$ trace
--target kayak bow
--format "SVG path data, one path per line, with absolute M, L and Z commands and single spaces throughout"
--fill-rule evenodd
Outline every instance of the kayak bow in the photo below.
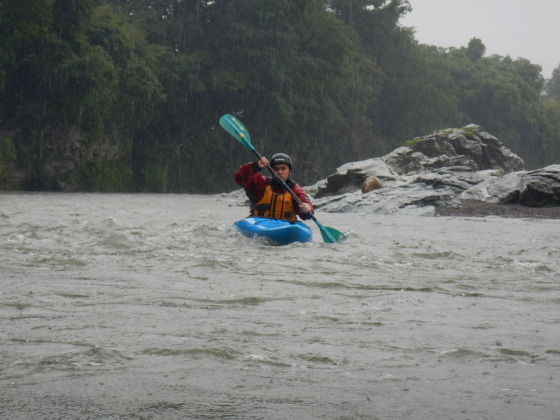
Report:
M 312 229 L 303 222 L 290 222 L 285 220 L 253 217 L 248 217 L 235 222 L 234 224 L 238 231 L 244 235 L 251 238 L 264 237 L 281 245 L 286 245 L 295 242 L 310 242 L 312 239 Z

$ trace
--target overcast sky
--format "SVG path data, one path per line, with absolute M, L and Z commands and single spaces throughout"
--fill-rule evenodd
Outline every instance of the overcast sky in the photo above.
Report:
M 550 78 L 553 70 L 560 65 L 560 0 L 409 0 L 413 10 L 400 20 L 401 26 L 414 27 L 416 32 L 415 38 L 421 43 L 445 47 L 457 47 L 466 46 L 473 37 L 480 38 L 486 47 L 486 55 L 497 54 L 501 56 L 510 55 L 512 59 L 522 57 L 542 66 L 544 78 Z

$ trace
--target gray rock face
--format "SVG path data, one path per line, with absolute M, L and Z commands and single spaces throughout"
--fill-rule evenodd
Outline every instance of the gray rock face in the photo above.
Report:
M 502 142 L 490 134 L 482 130 L 480 126 L 472 124 L 460 129 L 456 129 L 447 135 L 447 139 L 439 137 L 441 141 L 450 143 L 457 154 L 463 155 L 475 162 L 477 166 L 476 170 L 495 169 L 502 169 L 504 173 L 522 170 L 524 165 L 523 160 L 504 146 Z
M 560 165 L 556 164 L 534 171 L 529 172 L 521 176 L 527 186 L 520 196 L 519 204 L 531 207 L 552 206 L 556 206 L 560 205 Z
M 493 204 L 501 204 L 518 202 L 518 200 L 525 188 L 525 183 L 518 173 L 511 173 L 502 177 L 490 178 L 464 191 L 460 196 L 461 199 L 480 201 L 487 202 Z
M 534 171 L 523 171 L 523 160 L 504 146 L 502 142 L 476 125 L 472 124 L 460 129 L 449 129 L 411 140 L 407 144 L 382 157 L 349 163 L 342 166 L 332 175 L 312 186 L 305 188 L 314 197 L 316 206 L 324 211 L 341 212 L 364 212 L 369 213 L 434 215 L 434 206 L 456 205 L 462 199 L 476 200 L 491 203 L 517 203 L 527 206 L 560 206 L 560 165 L 553 165 Z M 364 182 L 373 178 L 377 179 L 383 188 L 370 190 L 361 188 Z
M 375 175 L 385 186 L 410 182 L 410 177 L 416 175 L 436 172 L 445 168 L 448 174 L 471 173 L 483 170 L 496 170 L 506 173 L 523 169 L 524 161 L 504 146 L 497 138 L 485 132 L 478 125 L 469 125 L 461 129 L 452 129 L 434 133 L 424 137 L 411 140 L 407 146 L 398 148 L 384 157 L 346 164 L 337 169 L 336 173 L 326 178 L 325 182 L 318 185 L 315 196 L 319 198 L 325 196 L 350 192 L 360 187 L 367 178 Z
M 528 172 L 524 171 L 512 173 L 502 177 L 493 179 L 489 179 L 476 185 L 465 191 L 461 195 L 461 199 L 469 199 L 497 204 L 516 203 L 530 207 L 555 206 L 560 205 L 560 165 L 551 165 L 545 168 Z

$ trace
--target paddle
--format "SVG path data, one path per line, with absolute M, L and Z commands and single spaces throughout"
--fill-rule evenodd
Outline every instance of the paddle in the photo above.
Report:
M 226 114 L 220 118 L 220 124 L 224 129 L 241 143 L 252 151 L 260 161 L 262 157 L 252 144 L 249 133 L 245 126 L 237 119 L 230 114 Z M 346 236 L 341 232 L 333 228 L 324 226 L 319 222 L 313 214 L 309 214 L 310 218 L 312 218 L 320 230 L 324 242 L 329 243 L 335 243 L 346 238 Z M 301 206 L 302 202 L 293 191 L 280 177 L 269 164 L 267 167 L 270 172 L 283 186 L 292 196 L 297 203 Z

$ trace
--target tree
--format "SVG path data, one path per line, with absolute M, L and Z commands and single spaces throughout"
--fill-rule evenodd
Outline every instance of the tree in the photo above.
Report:
M 14 188 L 49 188 L 66 183 L 87 191 L 162 191 L 213 192 L 236 188 L 230 175 L 249 155 L 218 128 L 218 118 L 225 113 L 236 113 L 250 129 L 256 147 L 267 155 L 280 150 L 293 154 L 297 180 L 307 184 L 325 176 L 341 163 L 382 155 L 411 138 L 438 129 L 475 122 L 500 138 L 531 166 L 558 160 L 558 91 L 560 68 L 546 84 L 547 98 L 541 96 L 544 81 L 540 67 L 525 59 L 485 55 L 484 43 L 474 37 L 466 47 L 446 48 L 418 44 L 412 29 L 399 26 L 399 18 L 411 9 L 407 0 L 3 0 L 0 6 L 0 186 L 10 185 L 10 179 L 25 179 Z
M 472 38 L 469 42 L 467 47 L 466 54 L 471 60 L 476 61 L 480 60 L 484 55 L 486 51 L 486 47 L 480 39 L 476 38 Z
M 53 26 L 54 32 L 58 34 L 62 39 L 72 41 L 84 33 L 84 29 L 90 24 L 90 20 L 93 14 L 94 9 L 100 4 L 102 0 L 53 0 L 52 12 L 53 16 Z
M 549 97 L 553 97 L 560 100 L 560 65 L 554 69 L 551 77 L 546 83 L 546 95 Z
M 364 111 L 376 99 L 375 82 L 380 73 L 358 45 L 354 33 L 326 10 L 322 1 L 246 0 L 220 2 L 193 2 L 177 5 L 157 1 L 160 11 L 166 3 L 173 11 L 150 29 L 153 38 L 173 47 L 162 56 L 159 77 L 168 95 L 151 125 L 151 137 L 167 144 L 179 154 L 170 160 L 170 170 L 177 174 L 170 183 L 178 188 L 196 188 L 205 191 L 218 185 L 231 185 L 231 173 L 245 154 L 244 150 L 232 146 L 229 138 L 224 142 L 215 127 L 220 115 L 242 110 L 258 147 L 263 151 L 283 149 L 294 154 L 296 171 L 301 182 L 311 181 L 345 159 L 356 157 L 359 141 L 366 138 L 372 123 L 363 117 Z M 201 179 L 196 175 L 206 170 L 217 159 L 226 162 L 225 171 Z M 150 11 L 137 8 L 135 19 L 150 16 Z

